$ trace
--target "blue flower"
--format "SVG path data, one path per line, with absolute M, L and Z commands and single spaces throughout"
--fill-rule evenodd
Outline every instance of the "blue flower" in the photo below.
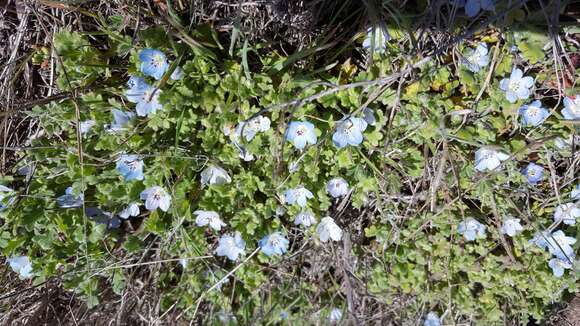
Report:
M 14 190 L 10 188 L 3 185 L 0 185 L 0 211 L 3 211 L 14 202 L 15 198 L 14 196 L 15 192 Z
M 510 156 L 506 154 L 489 148 L 480 148 L 475 154 L 475 169 L 481 172 L 485 171 L 489 171 L 497 169 L 501 164 L 501 162 L 507 160 Z
M 488 11 L 492 11 L 495 9 L 494 4 L 494 0 L 455 0 L 454 3 L 459 7 L 465 6 L 465 12 L 468 17 L 473 17 L 477 15 L 482 9 Z
M 286 209 L 282 206 L 277 206 L 274 213 L 275 213 L 275 215 L 279 217 L 283 216 L 286 212 Z
M 336 224 L 333 218 L 327 216 L 322 219 L 316 228 L 316 232 L 318 235 L 321 242 L 325 243 L 332 240 L 337 242 L 341 240 L 343 233 L 342 229 Z
M 105 129 L 109 132 L 113 133 L 117 132 L 122 131 L 127 128 L 131 121 L 135 116 L 135 114 L 131 112 L 124 112 L 117 109 L 112 109 L 113 121 L 111 125 L 106 127 Z
M 541 166 L 534 163 L 529 163 L 522 171 L 522 173 L 527 179 L 530 184 L 534 185 L 541 181 L 543 178 L 543 174 L 544 168 Z
M 284 320 L 288 319 L 289 315 L 290 314 L 286 311 L 281 311 L 279 314 L 279 318 L 283 320 Z
M 486 43 L 480 42 L 475 49 L 468 49 L 464 58 L 463 63 L 469 70 L 475 73 L 479 72 L 481 68 L 488 66 L 489 62 L 488 48 Z
M 363 109 L 363 118 L 367 123 L 368 125 L 375 126 L 376 124 L 376 118 L 373 110 L 367 107 Z
M 84 135 L 86 135 L 96 124 L 97 123 L 93 120 L 87 120 L 80 122 L 80 133 Z
M 336 130 L 332 138 L 334 144 L 339 148 L 343 148 L 348 145 L 357 146 L 361 144 L 363 140 L 363 133 L 367 127 L 367 123 L 364 119 L 353 117 L 348 117 L 350 118 L 340 120 L 337 124 Z
M 252 119 L 247 122 L 241 122 L 236 128 L 235 133 L 231 136 L 233 136 L 233 140 L 237 143 L 242 134 L 247 142 L 251 141 L 255 137 L 258 132 L 264 132 L 270 129 L 271 122 L 269 118 L 260 115 Z
M 219 243 L 215 253 L 219 256 L 225 256 L 232 261 L 236 261 L 241 254 L 242 256 L 245 252 L 245 243 L 241 236 L 240 232 L 236 231 L 233 236 L 229 234 L 224 235 L 219 239 Z
M 26 256 L 17 256 L 15 257 L 11 257 L 6 260 L 9 265 L 13 271 L 19 274 L 19 279 L 27 279 L 33 277 L 32 270 L 32 265 L 30 259 Z
M 65 190 L 65 194 L 61 196 L 56 199 L 58 205 L 62 208 L 77 208 L 82 206 L 84 201 L 84 197 L 83 193 L 82 193 L 77 196 L 76 197 L 73 193 L 73 187 L 69 187 Z
M 576 186 L 571 192 L 570 196 L 572 200 L 575 200 L 580 199 L 580 184 L 577 184 Z
M 441 325 L 441 321 L 437 313 L 436 313 L 432 311 L 428 313 L 423 323 L 423 326 L 439 326 Z
M 132 216 L 138 216 L 140 213 L 140 209 L 138 204 L 136 203 L 131 203 L 131 204 L 119 213 L 119 217 L 123 219 L 127 219 Z
M 283 255 L 287 251 L 289 242 L 280 232 L 275 232 L 262 238 L 258 243 L 259 246 L 264 254 L 268 256 L 277 255 Z
M 165 212 L 167 212 L 170 206 L 171 201 L 171 197 L 166 190 L 161 187 L 157 186 L 153 186 L 141 192 L 140 197 L 143 200 L 145 200 L 145 208 L 150 211 L 154 211 L 158 208 Z
M 286 131 L 285 136 L 286 140 L 292 142 L 295 147 L 300 150 L 304 149 L 307 143 L 314 145 L 317 141 L 317 137 L 314 130 L 314 125 L 307 121 L 293 121 L 290 122 Z
M 387 47 L 387 42 L 391 39 L 387 29 L 381 26 L 375 27 L 369 27 L 367 30 L 367 35 L 363 43 L 363 48 L 369 51 L 373 51 L 376 53 L 384 53 Z
M 548 249 L 551 254 L 560 259 L 565 260 L 570 260 L 574 259 L 576 255 L 572 245 L 576 242 L 575 238 L 567 236 L 560 230 L 553 233 L 548 239 Z
M 139 55 L 139 59 L 141 62 L 141 67 L 140 65 L 141 72 L 147 76 L 151 76 L 157 80 L 161 79 L 167 70 L 169 66 L 164 53 L 156 49 L 147 48 L 140 51 Z
M 25 162 L 25 165 L 21 167 L 17 170 L 17 173 L 22 176 L 28 177 L 31 176 L 34 169 L 34 165 L 32 164 L 26 164 Z M 0 185 L 0 188 L 4 188 L 9 189 L 12 191 L 11 189 L 4 186 Z M 4 191 L 5 190 L 0 190 L 0 193 Z
M 537 126 L 541 125 L 546 118 L 550 115 L 548 110 L 544 108 L 539 100 L 537 100 L 528 105 L 522 105 L 518 111 L 523 120 L 524 124 L 528 126 Z
M 504 220 L 502 224 L 501 229 L 502 234 L 505 234 L 511 237 L 513 237 L 519 233 L 523 230 L 523 228 L 520 223 L 521 219 L 509 218 Z
M 129 87 L 125 94 L 128 100 L 129 101 L 137 104 L 136 109 L 138 116 L 147 116 L 154 113 L 158 110 L 162 110 L 162 106 L 159 102 L 159 96 L 162 91 L 146 83 L 142 78 L 138 77 L 132 76 L 127 83 Z
M 338 177 L 330 180 L 327 184 L 327 191 L 333 198 L 337 198 L 342 197 L 347 195 L 349 191 L 349 186 L 347 182 L 342 178 Z
M 293 161 L 288 164 L 288 169 L 289 173 L 294 173 L 298 171 L 300 167 L 299 162 L 300 161 Z
M 294 224 L 297 225 L 302 225 L 306 227 L 308 227 L 312 225 L 316 221 L 314 216 L 311 212 L 307 211 L 303 211 L 296 215 L 294 219 Z
M 176 68 L 172 73 L 169 78 L 176 81 L 182 79 L 183 75 L 184 75 L 183 71 L 180 67 L 176 67 Z
M 136 110 L 138 116 L 148 116 L 157 112 L 157 110 L 161 110 L 163 107 L 159 102 L 159 96 L 161 92 L 160 90 L 150 86 L 143 90 L 141 100 L 137 103 Z
M 125 181 L 136 180 L 144 180 L 143 169 L 144 164 L 143 161 L 139 159 L 138 155 L 130 155 L 124 154 L 119 157 L 116 164 L 116 168 L 119 173 L 124 177 Z
M 140 89 L 148 87 L 149 85 L 145 80 L 143 77 L 136 76 L 130 75 L 130 77 L 128 81 L 127 80 L 127 85 L 129 89 Z
M 313 194 L 307 189 L 302 186 L 298 186 L 297 188 L 291 189 L 287 189 L 284 194 L 285 200 L 288 204 L 292 205 L 296 203 L 297 204 L 302 207 L 306 206 L 307 199 L 309 199 L 314 198 Z
M 473 241 L 477 238 L 484 238 L 486 231 L 486 226 L 485 226 L 472 218 L 468 218 L 463 222 L 458 225 L 458 233 L 463 235 L 467 241 Z
M 219 214 L 214 211 L 197 210 L 192 214 L 196 215 L 196 225 L 202 227 L 208 225 L 215 231 L 220 231 L 222 227 L 227 226 L 220 218 Z
M 240 152 L 238 156 L 241 159 L 246 162 L 249 162 L 255 159 L 254 155 L 248 151 L 246 150 L 240 150 Z
M 329 321 L 331 324 L 336 323 L 338 323 L 342 318 L 342 312 L 341 310 L 337 308 L 333 308 L 330 313 L 329 317 Z
M 576 238 L 566 236 L 561 229 L 552 233 L 547 232 L 537 233 L 536 234 L 533 239 L 529 240 L 529 243 L 534 243 L 538 246 L 543 249 L 548 249 L 551 254 L 560 259 L 565 260 L 572 259 L 576 256 L 572 245 L 576 243 Z
M 500 89 L 506 92 L 506 99 L 511 103 L 515 103 L 519 99 L 523 100 L 528 99 L 531 93 L 530 90 L 534 85 L 534 79 L 528 76 L 524 77 L 522 71 L 515 67 L 512 71 L 509 79 L 507 78 L 501 80 L 500 85 Z
M 151 86 L 146 82 L 144 78 L 135 76 L 131 76 L 127 82 L 128 89 L 125 91 L 125 95 L 128 101 L 132 103 L 137 103 L 141 101 L 143 96 L 144 91 Z
M 564 100 L 564 105 L 565 107 L 561 112 L 565 120 L 580 120 L 580 95 L 576 95 L 574 99 L 570 97 L 565 97 Z
M 565 203 L 567 204 L 562 204 L 557 207 L 555 211 L 553 218 L 555 223 L 560 221 L 568 225 L 576 225 L 576 219 L 580 217 L 580 210 L 575 203 Z
M 201 172 L 201 181 L 202 185 L 220 185 L 232 182 L 231 181 L 231 178 L 228 174 L 226 170 L 216 165 L 210 165 Z
M 119 228 L 121 221 L 119 218 L 110 212 L 104 211 L 97 207 L 85 207 L 85 214 L 88 219 L 95 222 L 96 224 L 100 224 L 105 225 L 107 229 L 112 229 Z
M 558 258 L 553 258 L 549 261 L 548 265 L 552 270 L 555 277 L 559 278 L 564 275 L 564 270 L 566 269 L 570 269 L 572 268 L 572 264 L 567 260 L 563 260 Z

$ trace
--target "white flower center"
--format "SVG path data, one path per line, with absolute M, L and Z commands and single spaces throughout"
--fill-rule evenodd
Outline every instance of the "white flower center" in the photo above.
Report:
M 296 135 L 298 136 L 302 136 L 307 132 L 306 127 L 302 126 L 298 126 L 296 130 Z
M 342 131 L 343 133 L 348 135 L 351 134 L 352 130 L 354 129 L 354 125 L 350 119 L 345 121 L 344 121 L 341 126 Z
M 522 87 L 520 80 L 510 80 L 508 88 L 511 91 L 517 93 Z
M 483 153 L 482 158 L 483 160 L 487 160 L 493 157 L 494 157 L 494 153 L 490 151 L 487 151 Z
M 137 169 L 138 163 L 136 160 L 125 160 L 124 162 L 127 167 L 131 170 L 135 170 Z
M 540 112 L 540 109 L 536 107 L 528 107 L 528 110 L 526 112 L 528 116 L 533 117 L 539 116 Z
M 153 56 L 152 55 L 151 61 L 151 65 L 152 65 L 156 68 L 160 67 L 163 64 L 164 60 L 163 56 L 159 55 L 161 54 L 157 54 Z
M 470 56 L 469 61 L 474 64 L 475 64 L 480 61 L 480 60 L 482 56 L 478 51 L 474 51 L 474 53 Z

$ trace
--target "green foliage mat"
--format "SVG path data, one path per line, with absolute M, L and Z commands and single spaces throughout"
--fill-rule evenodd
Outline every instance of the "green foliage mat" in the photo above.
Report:
M 391 60 L 404 52 L 403 33 L 392 30 L 393 41 L 383 54 L 375 53 L 368 68 L 346 62 L 319 70 L 294 65 L 306 57 L 284 55 L 248 44 L 220 45 L 214 32 L 203 27 L 192 34 L 205 45 L 192 48 L 166 35 L 161 28 L 140 31 L 138 46 L 133 47 L 131 38 L 109 30 L 106 51 L 93 46 L 85 35 L 63 31 L 55 36 L 55 47 L 59 57 L 58 87 L 63 91 L 72 90 L 74 97 L 32 109 L 30 116 L 41 123 L 43 134 L 33 139 L 21 162 L 34 170 L 26 176 L 4 177 L 19 193 L 18 200 L 2 215 L 0 246 L 6 256 L 27 255 L 32 258 L 36 285 L 56 275 L 94 307 L 105 287 L 121 295 L 129 284 L 145 274 L 162 293 L 161 310 L 180 309 L 186 319 L 195 318 L 208 322 L 236 319 L 240 324 L 286 321 L 296 324 L 325 320 L 335 306 L 347 317 L 349 295 L 368 300 L 367 310 L 396 311 L 391 317 L 408 322 L 419 319 L 430 310 L 444 316 L 444 323 L 475 321 L 480 325 L 503 324 L 504 317 L 524 323 L 531 317 L 541 321 L 548 306 L 577 289 L 575 268 L 557 279 L 548 265 L 549 253 L 528 242 L 537 231 L 557 227 L 552 222 L 553 211 L 560 202 L 566 202 L 573 185 L 572 150 L 565 142 L 578 127 L 561 119 L 556 101 L 548 97 L 554 113 L 540 127 L 522 127 L 516 109 L 525 102 L 508 103 L 498 83 L 516 66 L 526 67 L 538 85 L 551 78 L 553 66 L 543 65 L 546 34 L 522 31 L 478 36 L 489 45 L 490 65 L 476 74 L 466 69 L 456 52 L 428 61 L 404 77 L 404 82 L 362 83 L 360 87 L 344 87 L 358 82 L 373 81 L 402 71 L 407 63 Z M 164 109 L 147 117 L 138 117 L 121 133 L 108 132 L 113 110 L 136 111 L 124 96 L 129 75 L 141 75 L 138 53 L 143 47 L 160 48 L 183 73 L 182 79 L 146 80 L 160 88 L 159 100 Z M 84 193 L 84 205 L 117 214 L 133 201 L 142 204 L 140 193 L 151 186 L 161 186 L 172 196 L 168 212 L 141 210 L 139 216 L 122 221 L 119 229 L 88 219 L 82 208 L 61 209 L 55 201 L 71 185 L 74 194 Z M 293 217 L 303 209 L 284 203 L 284 192 L 301 184 L 315 195 L 307 202 L 317 221 L 330 214 L 345 233 L 341 242 L 320 242 L 315 226 L 297 227 Z M 373 110 L 377 123 L 366 128 L 362 145 L 338 149 L 331 140 L 338 121 L 348 114 L 362 117 L 364 106 Z M 313 122 L 318 141 L 301 152 L 283 138 L 289 121 Z M 484 173 L 474 170 L 474 151 L 490 144 L 511 155 L 498 170 Z M 245 255 L 235 262 L 214 255 L 220 236 L 239 231 L 246 243 Z M 231 134 L 238 124 L 259 114 L 271 120 L 271 128 L 249 141 L 233 142 Z M 116 160 L 124 153 L 140 155 L 144 163 L 144 179 L 125 182 L 116 169 Z M 279 231 L 291 241 L 287 253 L 270 257 L 257 250 L 260 238 Z M 469 242 L 458 233 L 458 225 L 470 216 L 487 226 L 486 237 Z M 232 178 L 230 184 L 202 186 L 200 172 L 212 165 L 223 167 Z M 217 211 L 227 226 L 220 231 L 196 225 L 195 210 Z M 546 177 L 537 185 L 529 185 L 520 171 L 530 160 L 546 167 Z M 352 192 L 344 199 L 333 199 L 326 191 L 328 179 L 344 177 Z M 524 231 L 512 238 L 500 234 L 501 220 L 508 215 L 521 219 Z M 78 132 L 77 122 L 89 120 L 97 122 L 85 135 Z M 240 146 L 255 157 L 251 162 L 240 159 Z M 467 41 L 454 49 L 460 53 L 476 45 Z M 577 226 L 565 226 L 566 235 L 576 235 Z M 75 89 L 102 84 L 86 94 Z M 40 49 L 37 62 L 48 53 Z M 509 52 L 513 44 L 522 52 Z

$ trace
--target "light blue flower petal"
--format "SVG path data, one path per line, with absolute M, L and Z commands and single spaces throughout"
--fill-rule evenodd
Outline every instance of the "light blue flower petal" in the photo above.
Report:
M 506 94 L 506 99 L 511 103 L 515 103 L 517 101 L 518 97 L 516 94 L 510 91 L 507 91 Z
M 532 87 L 533 87 L 535 82 L 533 78 L 529 76 L 527 76 L 522 78 L 521 83 L 524 87 L 528 89 Z
M 296 200 L 296 202 L 299 206 L 304 207 L 306 206 L 307 200 L 305 196 L 299 196 Z
M 296 128 L 298 127 L 298 123 L 293 121 L 294 122 L 290 122 L 286 131 L 286 133 L 285 137 L 287 141 L 293 142 L 293 141 L 296 136 Z
M 474 230 L 468 230 L 464 233 L 464 237 L 469 241 L 474 241 L 476 238 L 476 231 Z
M 569 269 L 573 266 L 566 260 L 562 260 L 557 258 L 554 258 L 550 260 L 548 264 L 549 266 L 552 270 L 555 277 L 559 278 L 563 276 L 564 272 L 565 269 Z
M 475 165 L 475 169 L 478 171 L 482 172 L 487 170 L 488 168 L 487 160 L 482 160 Z
M 494 0 L 479 0 L 481 1 L 481 5 L 482 9 L 488 11 L 492 11 L 495 9 Z
M 176 67 L 176 68 L 173 72 L 170 77 L 171 79 L 176 81 L 182 79 L 183 75 L 184 75 L 183 71 L 180 67 Z
M 439 317 L 435 312 L 432 311 L 428 313 L 424 321 L 423 326 L 439 326 L 441 325 L 441 321 Z
M 304 149 L 307 143 L 307 138 L 304 136 L 298 136 L 300 137 L 295 137 L 293 142 L 296 148 L 300 150 Z
M 347 146 L 348 142 L 348 140 L 345 134 L 338 131 L 337 131 L 333 134 L 332 139 L 334 144 L 339 148 L 343 148 Z
M 137 115 L 142 117 L 147 116 L 151 113 L 152 110 L 151 103 L 146 102 L 142 101 L 142 102 L 137 103 L 136 109 Z
M 134 76 L 130 76 L 129 80 L 127 82 L 127 86 L 131 89 L 135 88 L 136 89 L 140 89 L 148 87 L 148 85 L 144 78 L 142 77 Z
M 354 131 L 350 136 L 348 139 L 348 143 L 351 145 L 357 146 L 361 144 L 363 140 L 363 136 L 361 132 L 359 131 Z
M 575 188 L 572 191 L 570 195 L 571 199 L 575 200 L 580 199 L 580 184 L 577 184 Z
M 510 76 L 510 81 L 518 80 L 522 79 L 523 73 L 519 68 L 514 68 L 511 73 Z
M 143 100 L 142 99 L 144 94 L 145 89 L 143 88 L 131 88 L 125 91 L 125 95 L 128 101 L 132 103 L 138 103 Z
M 516 94 L 519 99 L 525 99 L 529 98 L 530 94 L 530 90 L 527 88 L 520 88 L 517 92 Z
M 472 17 L 476 16 L 479 12 L 481 8 L 480 4 L 480 0 L 467 0 L 465 6 L 465 10 L 466 14 L 468 17 Z
M 286 202 L 291 205 L 295 203 L 296 199 L 295 193 L 293 189 L 290 189 L 286 190 L 284 195 L 285 197 Z
M 509 84 L 509 79 L 505 78 L 501 80 L 499 86 L 501 90 L 506 91 L 508 90 Z
M 363 110 L 363 116 L 368 125 L 374 126 L 376 123 L 376 118 L 373 110 L 368 107 Z
M 311 145 L 315 145 L 317 142 L 317 138 L 316 134 L 313 129 L 306 134 L 307 139 L 306 137 L 307 142 L 311 144 Z

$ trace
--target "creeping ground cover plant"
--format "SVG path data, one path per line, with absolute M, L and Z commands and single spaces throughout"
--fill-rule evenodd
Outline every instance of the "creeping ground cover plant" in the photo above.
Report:
M 514 35 L 480 34 L 455 44 L 440 58 L 418 63 L 392 59 L 408 44 L 399 29 L 389 23 L 365 26 L 348 50 L 368 60 L 352 68 L 345 62 L 320 70 L 259 45 L 232 43 L 229 53 L 216 32 L 204 27 L 194 32 L 201 44 L 193 46 L 156 27 L 140 31 L 127 53 L 117 51 L 127 39 L 118 33 L 108 39 L 108 51 L 93 45 L 87 36 L 64 30 L 55 35 L 55 50 L 62 59 L 57 70 L 57 85 L 65 92 L 97 82 L 103 85 L 33 109 L 29 114 L 45 130 L 20 157 L 18 168 L 25 173 L 4 179 L 0 192 L 0 247 L 11 272 L 37 285 L 56 277 L 87 302 L 88 307 L 97 307 L 105 292 L 120 296 L 129 292 L 136 277 L 147 275 L 160 294 L 159 310 L 181 310 L 180 318 L 201 323 L 342 324 L 359 318 L 356 311 L 404 304 L 394 318 L 426 325 L 465 324 L 500 325 L 507 319 L 525 324 L 530 320 L 542 321 L 551 304 L 578 290 L 576 243 L 580 214 L 578 200 L 577 141 L 573 141 L 578 129 L 578 88 L 550 94 L 544 89 L 552 68 L 530 64 L 528 56 L 512 50 Z M 495 9 L 492 1 L 456 1 L 469 18 Z M 353 300 L 364 297 L 368 305 L 353 304 Z M 398 74 L 412 64 L 413 74 Z

